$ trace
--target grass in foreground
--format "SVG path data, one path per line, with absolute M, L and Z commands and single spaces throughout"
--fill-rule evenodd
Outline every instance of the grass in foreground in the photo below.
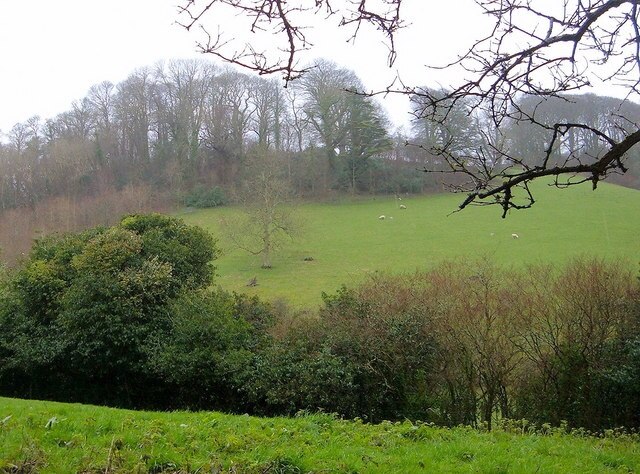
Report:
M 561 190 L 536 182 L 534 192 L 538 201 L 532 209 L 512 213 L 505 219 L 500 218 L 500 210 L 497 206 L 473 207 L 451 215 L 462 200 L 461 195 L 445 194 L 402 199 L 408 209 L 402 211 L 394 197 L 378 197 L 362 201 L 331 204 L 309 204 L 300 206 L 299 212 L 307 222 L 303 235 L 275 256 L 273 270 L 261 270 L 259 259 L 234 248 L 222 238 L 221 243 L 224 253 L 216 263 L 220 276 L 216 281 L 226 289 L 255 294 L 269 299 L 281 297 L 298 306 L 311 306 L 319 304 L 322 291 L 333 292 L 343 284 L 353 284 L 375 271 L 407 272 L 429 268 L 443 260 L 463 256 L 489 256 L 499 264 L 562 263 L 573 257 L 583 255 L 607 258 L 625 258 L 636 266 L 640 253 L 640 191 L 602 183 L 594 193 L 588 185 Z M 189 223 L 200 225 L 219 237 L 221 233 L 219 225 L 220 217 L 237 212 L 234 207 L 184 213 L 179 216 Z M 255 275 L 259 286 L 250 289 L 245 286 Z M 512 239 L 511 233 L 517 233 L 520 239 Z M 378 220 L 379 215 L 386 215 L 386 220 Z M 314 261 L 305 261 L 304 257 L 312 257 Z
M 598 438 L 561 434 L 540 435 L 500 431 L 484 433 L 467 428 L 446 429 L 407 423 L 385 423 L 374 425 L 338 420 L 324 414 L 271 419 L 206 412 L 194 413 L 181 412 L 163 413 L 130 411 L 82 405 L 0 398 L 0 472 L 81 473 L 194 473 L 225 472 L 248 473 L 301 473 L 305 472 L 366 473 L 457 472 L 509 473 L 577 473 L 634 472 L 640 468 L 640 443 L 630 436 Z

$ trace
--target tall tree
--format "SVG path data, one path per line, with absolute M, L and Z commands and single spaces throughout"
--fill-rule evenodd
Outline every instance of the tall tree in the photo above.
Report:
M 200 162 L 200 151 L 201 131 L 204 119 L 204 108 L 211 84 L 210 77 L 215 74 L 213 68 L 210 64 L 194 61 L 172 61 L 165 65 L 158 65 L 155 71 L 156 93 L 156 112 L 159 123 L 166 127 L 166 133 L 162 135 L 164 140 L 157 144 L 166 156 L 171 156 L 177 163 L 179 173 L 173 176 L 181 182 L 191 183 L 198 174 Z
M 312 70 L 301 79 L 299 86 L 304 96 L 304 109 L 306 117 L 312 128 L 318 144 L 323 147 L 328 165 L 329 173 L 334 176 L 338 168 L 337 152 L 344 142 L 347 132 L 347 121 L 348 109 L 346 89 L 358 87 L 359 82 L 353 72 L 339 67 L 331 62 L 323 60 L 317 62 Z M 329 183 L 325 182 L 325 187 L 329 187 Z M 328 181 L 329 177 L 324 180 Z
M 144 170 L 143 174 L 147 173 L 151 158 L 150 147 L 151 121 L 152 96 L 153 94 L 151 72 L 147 69 L 140 69 L 132 74 L 124 81 L 118 84 L 115 102 L 116 114 L 120 137 L 119 144 L 120 151 L 119 155 L 138 165 L 138 169 Z M 160 132 L 157 128 L 155 132 L 157 138 Z
M 87 96 L 90 108 L 93 116 L 96 152 L 97 158 L 104 166 L 109 166 L 116 157 L 118 152 L 118 140 L 117 131 L 115 126 L 116 112 L 114 103 L 116 90 L 114 84 L 108 81 L 104 81 L 91 87 Z
M 388 135 L 384 117 L 380 107 L 369 98 L 358 95 L 348 94 L 347 99 L 348 115 L 346 123 L 347 133 L 344 144 L 341 148 L 346 152 L 343 161 L 343 174 L 348 183 L 348 187 L 354 194 L 357 190 L 366 188 L 365 176 L 371 165 L 371 159 L 391 149 L 391 141 Z
M 272 80 L 258 79 L 249 82 L 248 92 L 250 101 L 252 105 L 252 111 L 250 123 L 250 127 L 257 140 L 258 146 L 262 148 L 272 148 L 278 151 L 282 149 L 283 140 L 283 136 L 282 128 L 285 121 L 286 109 L 286 104 L 284 101 L 284 93 L 280 85 Z
M 245 138 L 247 134 L 252 111 L 251 105 L 249 100 L 247 84 L 249 80 L 246 76 L 230 69 L 211 79 L 213 83 L 208 96 L 204 105 L 204 117 L 202 135 L 202 144 L 208 154 L 217 164 L 219 179 L 223 184 L 230 185 L 234 183 L 243 156 L 245 152 Z
M 305 118 L 313 130 L 317 143 L 323 148 L 327 164 L 328 174 L 325 178 L 325 188 L 341 184 L 346 188 L 354 191 L 371 157 L 391 147 L 385 127 L 383 114 L 380 109 L 370 98 L 354 94 L 348 91 L 362 88 L 362 84 L 353 71 L 339 67 L 330 61 L 320 60 L 301 80 L 298 86 L 303 93 Z

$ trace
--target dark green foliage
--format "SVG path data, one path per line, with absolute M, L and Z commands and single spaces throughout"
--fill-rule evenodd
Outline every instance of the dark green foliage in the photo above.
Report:
M 81 252 L 88 241 L 105 231 L 101 227 L 78 234 L 61 236 L 49 236 L 35 242 L 30 254 L 22 269 L 15 276 L 12 282 L 14 289 L 21 297 L 20 302 L 24 307 L 24 311 L 43 324 L 53 321 L 60 310 L 59 306 L 61 294 L 75 274 L 75 270 L 71 264 L 72 259 Z
M 62 307 L 57 319 L 57 328 L 64 342 L 67 361 L 74 373 L 89 381 L 100 381 L 109 379 L 119 387 L 130 378 L 144 376 L 147 356 L 145 348 L 148 338 L 159 331 L 165 331 L 170 321 L 166 306 L 175 284 L 172 280 L 172 265 L 156 256 L 146 257 L 142 252 L 143 243 L 141 236 L 131 231 L 116 227 L 89 241 L 82 252 L 71 261 L 77 276 L 68 285 L 62 299 Z
M 528 381 L 517 388 L 514 399 L 517 404 L 517 415 L 541 423 L 548 422 L 556 425 L 566 420 L 572 426 L 584 427 L 594 430 L 623 426 L 632 427 L 640 426 L 640 340 L 638 334 L 627 340 L 628 335 L 621 335 L 621 340 L 608 342 L 604 348 L 597 366 L 593 366 L 580 352 L 578 345 L 571 349 L 564 347 L 564 353 L 549 358 L 547 362 L 552 369 L 541 373 L 531 373 Z
M 468 424 L 490 427 L 496 420 L 513 417 L 560 425 L 565 419 L 570 425 L 598 429 L 619 426 L 637 426 L 640 401 L 640 347 L 638 335 L 638 289 L 622 266 L 597 261 L 577 260 L 557 274 L 544 267 L 530 269 L 530 273 L 511 271 L 508 276 L 486 262 L 445 264 L 431 272 L 402 276 L 378 276 L 354 289 L 343 288 L 333 295 L 325 295 L 320 317 L 296 325 L 274 343 L 257 353 L 253 369 L 241 384 L 255 409 L 266 414 L 318 409 L 371 420 L 408 418 L 427 420 L 449 425 Z
M 408 288 L 391 278 L 378 277 L 355 290 L 342 289 L 334 296 L 325 298 L 325 308 L 322 313 L 323 319 L 323 329 L 332 352 L 351 364 L 359 394 L 358 405 L 359 415 L 371 420 L 396 419 L 404 417 L 428 419 L 431 411 L 432 383 L 437 342 L 435 338 L 431 310 L 420 301 L 409 297 Z
M 416 173 L 416 165 L 409 166 L 405 163 L 400 163 L 390 162 L 384 159 L 372 159 L 370 165 L 367 178 L 368 182 L 369 192 L 373 193 L 388 194 L 400 193 L 403 194 L 421 194 L 428 190 L 432 190 L 437 189 L 436 179 L 433 174 L 427 173 Z
M 397 289 L 389 282 L 380 280 L 356 290 L 342 289 L 334 295 L 324 295 L 325 303 L 320 319 L 307 321 L 289 330 L 286 336 L 257 354 L 254 369 L 244 385 L 249 397 L 262 413 L 294 413 L 300 409 L 311 410 L 320 409 L 350 417 L 360 417 L 372 421 L 407 417 L 427 418 L 430 407 L 430 381 L 435 343 L 431 333 L 429 317 L 411 303 L 395 310 L 384 303 L 394 301 Z
M 198 186 L 183 198 L 183 204 L 188 207 L 201 208 L 212 208 L 227 205 L 229 201 L 223 189 L 218 186 L 208 187 Z
M 372 166 L 373 157 L 380 156 L 391 149 L 392 145 L 384 125 L 382 116 L 376 108 L 375 104 L 365 97 L 359 95 L 351 94 L 346 96 L 346 106 L 348 111 L 347 123 L 348 123 L 342 148 L 345 156 L 340 156 L 338 171 L 338 184 L 342 188 L 353 192 L 371 190 L 371 176 L 369 172 Z
M 246 373 L 242 385 L 245 395 L 252 406 L 260 413 L 269 415 L 278 414 L 292 415 L 301 410 L 317 411 L 321 410 L 352 417 L 360 414 L 358 400 L 361 396 L 358 386 L 355 382 L 354 368 L 350 361 L 331 353 L 331 349 L 327 347 L 314 347 L 301 333 L 284 341 L 267 346 L 255 356 L 254 368 Z
M 598 430 L 618 426 L 639 427 L 640 419 L 640 289 L 624 266 L 593 260 L 576 260 L 560 271 L 542 266 L 507 273 L 489 262 L 447 262 L 428 272 L 394 276 L 378 274 L 358 286 L 323 295 L 324 305 L 317 314 L 291 314 L 285 306 L 209 288 L 211 277 L 210 261 L 217 253 L 213 239 L 202 231 L 163 215 L 128 216 L 118 226 L 37 241 L 22 267 L 0 281 L 0 394 L 143 407 L 215 409 L 271 415 L 320 410 L 370 421 L 416 419 L 451 425 L 466 424 L 488 427 L 509 418 Z
M 172 316 L 170 329 L 158 337 L 151 362 L 154 371 L 159 379 L 173 385 L 175 389 L 171 405 L 195 408 L 215 408 L 231 410 L 237 409 L 241 404 L 241 399 L 238 395 L 237 382 L 245 369 L 251 364 L 253 357 L 252 349 L 256 347 L 262 334 L 245 318 L 245 312 L 250 313 L 261 304 L 256 301 L 252 304 L 220 290 L 211 292 L 205 291 L 185 294 L 171 303 L 169 310 Z
M 256 335 L 266 335 L 266 331 L 273 327 L 276 321 L 276 317 L 272 305 L 261 301 L 257 296 L 250 297 L 246 295 L 233 293 L 234 305 L 234 310 L 237 317 L 241 317 L 251 325 Z
M 611 352 L 609 367 L 597 374 L 596 385 L 596 394 L 601 404 L 605 407 L 606 425 L 611 426 L 640 426 L 640 336 L 636 336 L 625 341 L 619 349 Z
M 130 230 L 141 236 L 142 240 L 141 254 L 145 256 L 158 258 L 162 262 L 168 262 L 172 268 L 172 290 L 177 291 L 182 288 L 195 289 L 207 287 L 211 284 L 214 273 L 214 269 L 210 262 L 216 258 L 218 253 L 215 240 L 204 230 L 198 227 L 187 226 L 182 220 L 158 214 L 134 215 L 126 217 L 122 220 L 120 226 L 125 229 Z
M 178 219 L 157 215 L 127 217 L 118 225 L 108 229 L 99 228 L 76 235 L 49 237 L 37 242 L 23 265 L 12 277 L 7 296 L 0 306 L 0 327 L 6 330 L 0 335 L 0 354 L 4 354 L 8 362 L 0 368 L 0 387 L 5 393 L 18 392 L 36 396 L 124 404 L 153 403 L 155 394 L 148 386 L 149 342 L 171 329 L 169 303 L 185 291 L 208 286 L 211 280 L 210 260 L 217 255 L 213 239 L 201 229 L 187 226 Z

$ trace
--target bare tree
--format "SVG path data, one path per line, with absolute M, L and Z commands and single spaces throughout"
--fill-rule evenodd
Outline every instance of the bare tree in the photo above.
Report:
M 203 145 L 207 152 L 218 160 L 218 167 L 219 178 L 222 183 L 229 185 L 234 182 L 244 155 L 246 151 L 246 136 L 249 131 L 249 126 L 253 113 L 248 90 L 250 78 L 236 71 L 226 70 L 212 79 L 211 92 L 205 104 L 203 127 Z
M 509 210 L 528 208 L 535 203 L 529 184 L 536 179 L 552 175 L 558 188 L 590 181 L 594 187 L 611 173 L 626 173 L 627 152 L 640 141 L 639 123 L 621 113 L 613 113 L 603 127 L 571 119 L 550 122 L 536 113 L 539 107 L 527 108 L 521 106 L 522 100 L 540 105 L 551 99 L 572 100 L 564 94 L 574 94 L 602 82 L 623 87 L 626 94 L 619 102 L 622 111 L 626 102 L 637 99 L 640 91 L 640 28 L 638 23 L 639 5 L 637 0 L 565 0 L 554 2 L 535 0 L 474 0 L 493 23 L 493 30 L 443 68 L 462 68 L 464 80 L 450 86 L 444 95 L 431 88 L 405 85 L 378 92 L 408 94 L 418 105 L 413 111 L 416 117 L 444 124 L 462 102 L 471 116 L 482 117 L 491 126 L 477 149 L 460 152 L 446 144 L 433 150 L 447 166 L 436 171 L 467 177 L 461 185 L 459 180 L 453 190 L 468 193 L 459 209 L 472 204 L 499 204 L 505 217 Z M 215 35 L 205 31 L 207 40 L 199 45 L 202 51 L 263 74 L 282 73 L 286 83 L 307 72 L 299 63 L 299 53 L 312 46 L 305 35 L 313 21 L 309 16 L 320 11 L 326 17 L 339 16 L 341 26 L 351 26 L 354 37 L 364 23 L 375 26 L 388 40 L 389 64 L 393 64 L 396 54 L 394 37 L 402 25 L 401 0 L 353 1 L 316 0 L 312 2 L 275 0 L 184 0 L 181 9 L 182 23 L 188 30 L 199 24 L 212 12 L 227 8 L 249 19 L 249 40 L 240 47 L 220 30 Z M 545 148 L 534 160 L 511 152 L 506 141 L 496 137 L 495 131 L 521 123 L 535 125 L 544 135 Z M 568 149 L 564 138 L 577 131 L 588 135 L 598 144 L 596 153 L 586 153 L 580 148 Z M 284 45 L 274 54 L 258 47 L 258 32 L 280 35 Z M 554 156 L 559 148 L 565 151 L 558 157 Z
M 160 64 L 155 68 L 156 110 L 158 118 L 166 129 L 166 136 L 162 145 L 164 153 L 173 157 L 179 170 L 173 177 L 176 183 L 192 182 L 198 174 L 201 157 L 199 152 L 205 112 L 205 103 L 210 93 L 211 83 L 210 78 L 215 73 L 215 69 L 209 64 L 196 61 L 170 61 L 167 65 Z
M 284 167 L 276 155 L 261 147 L 257 147 L 247 168 L 247 177 L 244 181 L 237 197 L 243 212 L 235 218 L 227 218 L 222 221 L 224 233 L 235 246 L 254 255 L 259 255 L 262 261 L 261 268 L 268 269 L 272 267 L 272 255 L 287 239 L 291 239 L 300 232 L 301 224 L 295 215 L 290 199 L 292 194 L 289 184 L 285 177 Z
M 269 81 L 262 79 L 255 79 L 248 84 L 248 93 L 253 112 L 250 122 L 250 126 L 251 130 L 255 136 L 258 146 L 264 149 L 273 149 L 277 151 L 282 150 L 282 126 L 285 121 L 284 115 L 286 110 L 286 106 L 284 94 L 278 84 L 273 81 Z
M 151 128 L 151 106 L 153 94 L 152 87 L 153 79 L 151 73 L 148 69 L 140 69 L 132 74 L 124 81 L 118 84 L 114 104 L 116 119 L 119 129 L 120 155 L 128 157 L 130 161 L 144 165 L 150 162 L 150 146 L 149 139 Z M 161 132 L 156 129 L 156 136 Z

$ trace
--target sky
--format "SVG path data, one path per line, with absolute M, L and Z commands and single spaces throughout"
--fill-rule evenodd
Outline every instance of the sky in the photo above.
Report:
M 178 25 L 178 0 L 0 0 L 0 132 L 7 133 L 15 123 L 24 121 L 37 114 L 44 120 L 69 109 L 73 101 L 83 98 L 91 86 L 106 80 L 116 84 L 140 67 L 151 66 L 162 60 L 200 58 L 205 57 L 197 51 L 196 42 L 202 38 L 197 31 L 188 32 Z M 423 66 L 427 64 L 441 64 L 451 60 L 482 34 L 482 18 L 472 0 L 429 1 L 425 0 L 405 0 L 402 10 L 409 26 L 397 37 L 399 56 L 393 68 L 386 66 L 387 53 L 381 36 L 364 30 L 355 43 L 347 42 L 350 32 L 343 29 L 338 35 L 332 30 L 319 28 L 313 32 L 314 49 L 306 54 L 306 59 L 326 57 L 355 71 L 369 90 L 378 90 L 390 84 L 397 72 L 408 84 L 419 85 L 433 82 L 432 73 Z M 407 98 L 388 97 L 380 99 L 394 124 L 408 126 L 409 120 Z M 217 21 L 222 22 L 228 32 L 242 25 L 238 18 L 207 18 L 206 27 L 215 31 Z

